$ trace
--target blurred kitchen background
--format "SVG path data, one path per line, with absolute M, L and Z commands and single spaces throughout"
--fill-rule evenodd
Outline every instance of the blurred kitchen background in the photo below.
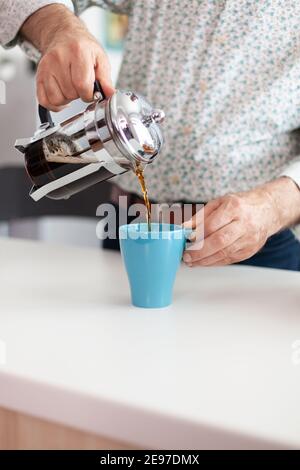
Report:
M 10 237 L 25 238 L 91 247 L 100 246 L 100 242 L 96 236 L 96 226 L 99 221 L 96 217 L 97 206 L 102 202 L 106 202 L 109 194 L 110 183 L 101 183 L 65 201 L 54 201 L 46 199 L 36 203 L 28 196 L 31 185 L 24 168 L 22 155 L 14 149 L 14 143 L 17 138 L 32 136 L 39 124 L 37 114 L 37 105 L 35 95 L 34 65 L 28 60 L 23 52 L 17 47 L 10 50 L 4 50 L 0 45 L 0 83 L 5 81 L 6 95 L 6 104 L 0 103 L 0 140 L 1 144 L 0 161 L 0 237 Z M 111 63 L 113 80 L 116 82 L 122 58 L 122 52 L 124 32 L 126 28 L 126 18 L 106 12 L 96 7 L 92 7 L 81 16 L 90 30 L 102 44 L 108 55 Z M 68 110 L 54 115 L 54 121 L 59 122 L 81 111 L 86 105 L 78 100 L 72 104 Z

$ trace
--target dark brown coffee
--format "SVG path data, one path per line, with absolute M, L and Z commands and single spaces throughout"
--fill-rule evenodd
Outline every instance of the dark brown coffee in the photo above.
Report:
M 148 190 L 145 181 L 144 170 L 139 163 L 136 166 L 136 175 L 138 178 L 143 195 L 145 205 L 146 209 L 146 214 L 149 233 L 151 230 L 151 205 L 148 194 Z

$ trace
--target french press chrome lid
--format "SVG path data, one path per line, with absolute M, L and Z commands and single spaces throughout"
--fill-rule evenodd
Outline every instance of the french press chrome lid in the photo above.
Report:
M 160 151 L 163 141 L 162 133 L 157 123 L 161 123 L 164 119 L 165 115 L 163 111 L 158 109 L 153 109 L 151 105 L 141 96 L 129 91 L 118 91 L 109 100 L 107 112 L 108 123 L 110 127 L 115 143 L 121 152 L 129 158 L 146 163 L 152 161 Z

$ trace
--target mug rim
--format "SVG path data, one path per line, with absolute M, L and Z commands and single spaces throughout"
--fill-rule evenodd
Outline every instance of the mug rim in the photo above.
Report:
M 149 232 L 148 228 L 148 224 L 147 222 L 143 222 L 141 223 L 125 224 L 119 227 L 119 231 L 124 233 L 124 232 L 128 233 L 129 232 L 134 232 L 146 234 L 153 233 L 163 233 L 161 232 L 168 233 L 185 232 L 186 230 L 184 227 L 176 224 L 172 224 L 162 223 L 155 222 L 151 223 L 151 232 Z M 167 229 L 163 230 L 157 230 L 157 229 L 159 225 L 159 228 L 163 226 L 168 227 L 173 229 L 170 230 Z M 156 230 L 155 228 L 156 225 Z

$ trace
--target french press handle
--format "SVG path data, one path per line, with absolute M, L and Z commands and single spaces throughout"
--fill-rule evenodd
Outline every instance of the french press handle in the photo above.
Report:
M 41 124 L 48 123 L 52 128 L 55 125 L 52 119 L 52 117 L 50 111 L 41 105 L 39 103 L 38 111 Z M 94 83 L 94 89 L 93 91 L 95 99 L 102 101 L 106 98 L 104 92 L 100 83 L 97 79 Z

